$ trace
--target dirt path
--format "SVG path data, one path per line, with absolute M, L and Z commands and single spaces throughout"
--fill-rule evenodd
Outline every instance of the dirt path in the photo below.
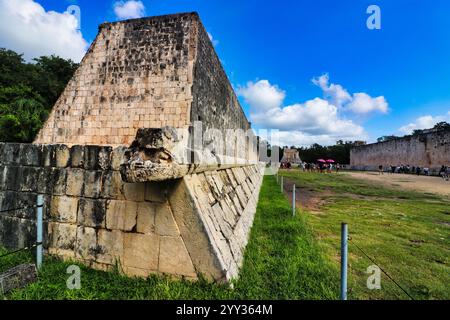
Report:
M 370 172 L 344 172 L 344 174 L 348 175 L 354 178 L 361 179 L 367 181 L 374 181 L 387 186 L 394 187 L 398 187 L 421 192 L 432 193 L 446 196 L 450 196 L 450 181 L 445 181 L 441 178 L 437 177 L 432 177 L 402 174 L 387 174 L 379 175 L 378 173 Z
M 326 202 L 329 196 L 334 194 L 330 191 L 326 191 L 318 192 L 314 191 L 304 188 L 296 188 L 296 205 L 299 209 L 301 207 L 307 209 L 313 213 L 319 213 L 321 208 Z M 293 182 L 285 178 L 284 187 L 284 192 L 287 196 L 289 200 L 289 203 L 292 203 L 292 198 Z

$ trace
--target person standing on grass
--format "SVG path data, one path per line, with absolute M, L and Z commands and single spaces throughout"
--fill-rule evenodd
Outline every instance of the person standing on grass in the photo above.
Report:
M 336 173 L 339 173 L 340 168 L 340 164 L 338 162 L 336 165 Z
M 421 168 L 419 167 L 420 166 L 416 167 L 416 174 L 419 176 L 421 172 Z
M 446 169 L 446 168 L 443 164 L 439 172 L 439 174 L 445 181 Z

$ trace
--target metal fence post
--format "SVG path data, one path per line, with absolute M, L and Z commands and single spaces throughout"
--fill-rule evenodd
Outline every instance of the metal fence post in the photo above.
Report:
M 42 244 L 43 238 L 43 206 L 44 202 L 43 195 L 38 195 L 37 198 L 37 221 L 36 219 L 37 227 L 37 241 L 36 254 L 36 265 L 38 269 L 40 269 L 42 264 L 42 258 L 43 248 Z
M 281 192 L 283 193 L 284 189 L 283 191 L 283 176 L 280 177 L 281 181 L 280 179 L 281 182 L 280 183 Z
M 347 300 L 347 270 L 348 248 L 348 227 L 346 223 L 342 223 L 341 226 L 341 289 L 340 296 L 341 300 Z
M 292 200 L 293 216 L 295 216 L 296 212 L 296 187 L 294 183 L 293 188 Z

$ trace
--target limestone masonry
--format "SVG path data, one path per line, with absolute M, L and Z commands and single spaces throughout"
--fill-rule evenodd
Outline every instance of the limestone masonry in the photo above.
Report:
M 195 147 L 196 139 L 212 127 L 227 136 L 226 129 L 239 129 L 246 132 L 251 128 L 197 14 L 188 13 L 107 23 L 100 26 L 98 35 L 69 84 L 57 102 L 34 144 L 0 143 L 0 211 L 22 208 L 0 214 L 0 245 L 11 249 L 23 247 L 35 241 L 35 209 L 26 207 L 35 205 L 37 194 L 44 194 L 45 248 L 47 252 L 68 259 L 75 259 L 95 268 L 107 270 L 116 265 L 128 275 L 147 276 L 153 272 L 195 279 L 201 274 L 218 281 L 227 281 L 238 276 L 256 209 L 264 167 L 256 161 L 256 148 L 245 141 L 243 148 L 237 137 L 227 142 L 236 148 L 227 158 L 210 138 L 201 139 L 201 148 Z M 202 122 L 199 131 L 195 129 L 195 122 Z M 240 163 L 223 159 L 244 159 Z
M 441 130 L 430 132 L 415 136 L 409 136 L 385 142 L 365 145 L 356 147 L 351 150 L 351 168 L 358 169 L 378 170 L 379 164 L 387 167 L 391 165 L 398 166 L 402 164 L 413 166 L 428 167 L 434 172 L 438 171 L 442 165 L 450 165 L 450 130 Z

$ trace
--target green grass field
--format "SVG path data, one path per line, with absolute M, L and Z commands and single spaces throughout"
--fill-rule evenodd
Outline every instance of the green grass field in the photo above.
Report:
M 370 182 L 353 179 L 346 175 L 307 173 L 292 170 L 282 172 L 287 183 L 295 183 L 300 190 L 321 198 L 321 204 L 319 208 L 310 209 L 306 208 L 299 209 L 299 214 L 305 217 L 307 225 L 311 227 L 317 240 L 329 259 L 338 267 L 340 247 L 340 222 L 347 222 L 351 239 L 349 243 L 349 299 L 410 299 L 398 288 L 386 276 L 382 275 L 381 290 L 367 290 L 367 267 L 373 264 L 354 245 L 358 246 L 371 257 L 389 274 L 415 299 L 450 299 L 450 269 L 449 265 L 450 251 L 450 199 L 431 194 L 426 194 L 383 187 Z
M 233 284 L 234 288 L 205 281 L 193 282 L 158 276 L 143 279 L 123 277 L 119 272 L 101 272 L 81 266 L 81 290 L 68 290 L 66 286 L 67 274 L 65 269 L 73 262 L 62 262 L 55 258 L 46 257 L 44 266 L 39 275 L 39 281 L 22 290 L 17 290 L 8 295 L 6 299 L 338 299 L 339 277 L 340 224 L 344 221 L 348 223 L 351 240 L 349 244 L 349 299 L 409 299 L 406 295 L 383 274 L 381 281 L 381 290 L 369 290 L 366 285 L 368 267 L 373 264 L 354 245 L 359 246 L 416 299 L 450 299 L 449 239 L 450 200 L 436 195 L 391 189 L 341 175 L 324 175 L 291 170 L 281 172 L 287 184 L 295 182 L 300 192 L 321 200 L 315 208 L 298 208 L 296 217 L 292 217 L 291 207 L 286 194 L 282 194 L 273 176 L 265 177 L 255 219 L 240 276 Z M 30 254 L 22 253 L 0 259 L 0 272 L 23 262 L 33 261 Z
M 234 282 L 234 289 L 202 280 L 196 283 L 182 280 L 177 281 L 155 275 L 147 279 L 127 278 L 116 272 L 104 272 L 94 270 L 81 266 L 81 290 L 67 290 L 66 281 L 69 276 L 66 272 L 67 267 L 73 263 L 60 261 L 54 258 L 46 257 L 43 268 L 39 275 L 39 281 L 22 290 L 17 290 L 8 295 L 6 299 L 337 299 L 339 288 L 339 269 L 333 262 L 327 259 L 306 223 L 303 215 L 292 217 L 290 206 L 273 177 L 265 177 L 261 192 L 256 215 L 239 280 Z M 30 255 L 22 254 L 18 256 L 14 255 L 0 260 L 0 271 L 31 259 Z

